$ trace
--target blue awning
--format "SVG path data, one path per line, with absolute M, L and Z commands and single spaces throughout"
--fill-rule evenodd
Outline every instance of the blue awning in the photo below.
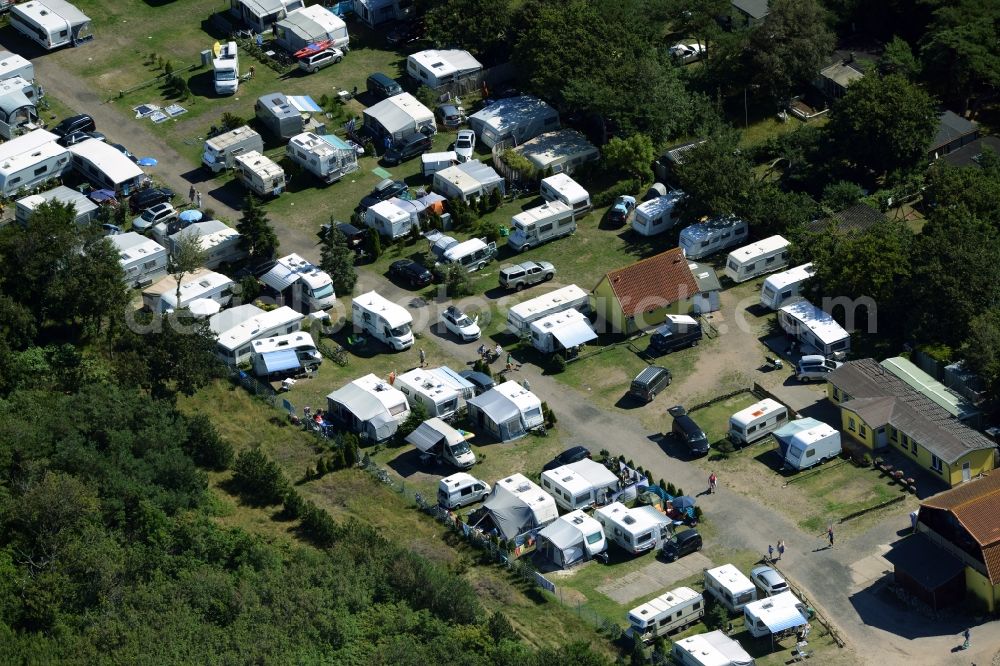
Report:
M 300 112 L 321 112 L 322 110 L 320 106 L 308 95 L 303 95 L 299 96 L 286 96 L 288 103 Z
M 280 351 L 266 352 L 261 355 L 266 369 L 269 374 L 298 368 L 300 363 L 295 350 L 278 350 Z
M 799 626 L 805 625 L 808 622 L 796 606 L 788 606 L 775 609 L 764 618 L 762 620 L 772 634 L 781 632 Z

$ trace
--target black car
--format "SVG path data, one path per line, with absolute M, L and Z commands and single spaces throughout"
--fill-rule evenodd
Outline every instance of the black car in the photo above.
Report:
M 400 142 L 393 144 L 384 154 L 380 162 L 387 166 L 395 166 L 403 162 L 413 158 L 430 150 L 433 144 L 431 137 L 422 133 L 418 133 Z
M 409 259 L 402 259 L 394 262 L 390 265 L 388 273 L 390 277 L 398 279 L 406 283 L 412 288 L 420 288 L 429 285 L 433 280 L 432 273 L 425 267 Z
M 384 179 L 374 187 L 370 194 L 365 196 L 361 201 L 358 207 L 358 211 L 363 211 L 377 203 L 400 195 L 408 190 L 406 183 L 402 181 L 394 181 L 390 179 Z
M 566 450 L 551 460 L 543 467 L 543 471 L 547 471 L 558 467 L 585 459 L 591 458 L 591 453 L 586 447 L 580 446 L 575 446 Z
M 660 557 L 666 561 L 671 562 L 691 553 L 701 550 L 703 543 L 701 535 L 694 529 L 687 529 L 676 534 L 664 542 L 660 552 Z
M 683 406 L 677 405 L 669 409 L 668 413 L 673 417 L 672 434 L 687 446 L 692 454 L 703 455 L 709 453 L 709 444 L 707 436 L 703 429 L 690 417 Z
M 84 114 L 72 116 L 61 121 L 51 129 L 51 132 L 61 137 L 76 132 L 88 132 L 96 130 L 96 124 L 91 116 Z
M 127 149 L 124 145 L 116 143 L 111 144 L 111 146 L 120 152 L 124 155 L 130 160 L 134 163 L 138 163 L 138 158 Z
M 466 370 L 459 373 L 462 378 L 474 385 L 476 395 L 480 395 L 494 388 L 495 382 L 490 376 L 483 373 L 471 370 Z
M 137 214 L 156 204 L 168 202 L 172 200 L 174 195 L 173 191 L 167 188 L 146 188 L 138 191 L 131 195 L 129 199 L 129 204 L 130 210 L 133 214 Z
M 426 29 L 425 23 L 421 21 L 415 21 L 401 23 L 392 28 L 386 35 L 386 43 L 391 46 L 397 46 L 406 44 L 417 40 L 424 36 Z
M 58 143 L 64 147 L 68 147 L 94 138 L 89 133 L 81 131 L 76 131 L 60 136 L 57 140 Z

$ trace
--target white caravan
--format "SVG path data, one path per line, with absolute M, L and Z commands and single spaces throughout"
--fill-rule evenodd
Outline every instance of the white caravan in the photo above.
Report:
M 788 409 L 783 405 L 775 400 L 767 398 L 736 413 L 730 418 L 729 439 L 737 445 L 746 445 L 751 444 L 765 437 L 788 422 Z
M 247 151 L 234 157 L 234 166 L 236 170 L 237 180 L 243 184 L 248 190 L 260 196 L 279 196 L 285 189 L 285 174 L 283 169 L 271 159 L 257 151 Z
M 90 18 L 73 5 L 63 0 L 35 0 L 20 4 L 15 4 L 10 7 L 9 18 L 10 25 L 24 36 L 48 50 L 71 44 L 75 46 L 94 38 L 90 26 Z
M 352 302 L 352 317 L 355 331 L 367 333 L 397 351 L 402 351 L 414 345 L 414 338 L 411 330 L 412 316 L 404 307 L 391 302 L 373 290 L 354 298 Z
M 655 508 L 650 506 L 635 507 L 630 509 L 620 502 L 614 502 L 606 506 L 597 508 L 594 512 L 594 516 L 602 525 L 607 537 L 629 553 L 638 554 L 658 548 L 669 535 L 670 520 Z
M 780 235 L 775 235 L 732 251 L 728 256 L 724 273 L 733 281 L 739 283 L 782 268 L 788 265 L 790 243 Z
M 459 472 L 439 480 L 437 499 L 439 504 L 447 509 L 454 510 L 481 500 L 490 494 L 491 488 L 488 484 L 464 472 Z
M 261 282 L 276 292 L 281 298 L 283 304 L 292 306 L 296 309 L 309 313 L 328 309 L 334 305 L 336 298 L 331 277 L 327 273 L 297 254 L 293 253 L 277 260 L 274 266 L 261 277 Z
M 58 144 L 56 135 L 45 130 L 38 129 L 0 144 L 0 195 L 10 197 L 23 188 L 31 189 L 48 180 L 60 177 L 71 167 L 71 156 L 67 149 Z
M 518 252 L 526 251 L 545 242 L 575 233 L 577 226 L 574 211 L 572 206 L 557 200 L 548 202 L 540 206 L 526 210 L 513 216 L 512 221 L 513 225 L 508 240 L 508 245 L 514 250 Z
M 749 579 L 732 564 L 727 564 L 704 571 L 704 585 L 706 593 L 710 594 L 731 613 L 738 613 L 749 603 L 757 600 L 757 589 Z
M 685 258 L 697 260 L 738 244 L 746 239 L 748 232 L 748 226 L 745 221 L 732 218 L 723 218 L 694 224 L 684 228 L 679 234 L 679 246 L 684 252 Z
M 590 459 L 584 459 L 579 461 L 541 472 L 541 486 L 554 497 L 557 504 L 566 511 L 589 508 L 601 504 L 605 504 L 618 488 L 618 477 L 603 465 Z
M 213 49 L 215 57 L 212 62 L 213 66 L 213 77 L 215 93 L 219 95 L 228 95 L 237 93 L 239 82 L 239 65 L 236 41 L 229 41 Z
M 264 148 L 262 137 L 254 130 L 247 126 L 243 126 L 220 134 L 205 141 L 201 163 L 215 174 L 225 169 L 234 168 L 234 159 L 237 155 L 250 151 L 263 152 Z
M 644 642 L 649 643 L 658 636 L 665 635 L 695 623 L 704 617 L 705 607 L 703 595 L 687 587 L 680 587 L 663 594 L 631 610 L 627 615 L 629 626 L 625 634 L 631 638 L 638 637 Z
M 559 201 L 571 207 L 575 216 L 581 216 L 592 210 L 592 203 L 589 193 L 578 183 L 565 173 L 560 173 L 540 180 L 540 194 L 547 202 Z
M 340 421 L 349 429 L 360 434 L 363 439 L 380 442 L 391 438 L 410 415 L 410 410 L 404 395 L 385 381 L 372 373 L 355 380 L 327 395 L 327 403 L 328 413 Z
M 672 191 L 662 195 L 643 202 L 636 207 L 634 216 L 631 225 L 634 231 L 643 236 L 653 236 L 665 232 L 674 227 L 678 219 L 676 215 L 678 202 L 683 198 L 683 193 L 678 191 Z
M 86 196 L 80 192 L 65 186 L 61 185 L 37 194 L 32 194 L 19 199 L 15 203 L 15 220 L 26 227 L 37 208 L 45 203 L 56 202 L 66 206 L 73 206 L 75 214 L 76 225 L 83 226 L 89 225 L 98 215 L 98 206 Z
M 571 309 L 577 310 L 584 314 L 590 313 L 590 300 L 589 295 L 576 285 L 569 285 L 543 295 L 512 306 L 508 312 L 507 319 L 509 329 L 516 335 L 523 336 L 530 334 L 530 324 L 546 316 Z
M 776 310 L 786 303 L 799 297 L 804 283 L 816 273 L 814 265 L 810 262 L 770 276 L 765 280 L 761 290 L 760 301 L 762 305 L 772 310 Z
M 539 351 L 543 353 L 567 352 L 598 338 L 586 316 L 574 309 L 570 309 L 548 315 L 531 323 L 530 328 L 532 345 Z
M 68 149 L 71 154 L 73 168 L 96 187 L 113 191 L 118 195 L 130 195 L 150 180 L 138 165 L 110 144 L 91 138 L 72 145 Z
M 252 352 L 252 365 L 255 375 L 265 377 L 276 372 L 301 369 L 314 370 L 322 364 L 322 356 L 318 350 L 312 337 L 309 333 L 299 331 L 294 333 L 254 340 L 251 344 Z
M 33 83 L 35 79 L 33 63 L 24 57 L 9 51 L 0 51 L 0 81 L 5 80 L 19 76 L 26 81 Z M 8 3 L 0 2 L 0 7 Z
M 356 150 L 339 138 L 334 136 L 323 138 L 311 132 L 305 132 L 292 137 L 286 147 L 286 154 L 292 162 L 296 163 L 323 182 L 328 184 L 339 181 L 345 175 L 358 169 L 357 155 Z
M 744 626 L 753 637 L 761 638 L 807 624 L 808 609 L 791 591 L 786 591 L 779 594 L 750 603 L 743 608 Z
M 679 639 L 672 644 L 671 656 L 681 666 L 754 666 L 756 662 L 751 655 L 744 650 L 739 642 L 731 638 L 720 630 L 716 630 L 708 633 L 694 635 Z
M 455 429 L 440 418 L 433 417 L 426 420 L 406 437 L 406 441 L 414 446 L 422 454 L 421 458 L 434 458 L 440 464 L 449 464 L 460 469 L 468 469 L 474 466 L 476 462 L 476 457 L 467 440 L 473 435 Z
M 166 249 L 155 241 L 135 232 L 128 232 L 120 234 L 109 236 L 108 239 L 119 253 L 119 261 L 125 273 L 125 279 L 129 287 L 145 286 L 166 275 L 168 267 L 168 254 Z
M 816 307 L 806 300 L 800 300 L 781 307 L 778 312 L 778 320 L 782 329 L 796 338 L 804 347 L 804 353 L 812 348 L 825 357 L 842 356 L 850 349 L 850 334 L 837 323 L 830 314 Z
M 179 307 L 186 307 L 196 300 L 203 299 L 210 299 L 217 302 L 220 306 L 227 306 L 231 299 L 234 282 L 225 275 L 201 268 L 183 276 L 181 283 Z M 173 275 L 168 275 L 143 291 L 142 298 L 144 307 L 157 314 L 172 312 L 178 307 L 177 298 L 177 282 Z
M 446 169 L 458 164 L 458 158 L 456 153 L 453 149 L 452 151 L 429 153 L 425 153 L 421 156 L 422 176 L 429 178 L 439 171 Z
M 412 409 L 419 403 L 423 405 L 429 416 L 444 419 L 448 419 L 454 416 L 459 406 L 459 395 L 458 391 L 442 382 L 433 374 L 422 368 L 417 368 L 398 375 L 394 384 L 406 397 Z
M 396 239 L 408 235 L 412 226 L 412 219 L 410 212 L 401 208 L 391 201 L 379 201 L 364 212 L 365 225 L 378 232 L 381 236 L 391 239 Z
M 810 468 L 826 460 L 832 459 L 840 455 L 842 448 L 840 432 L 824 422 L 811 418 L 794 420 L 773 433 L 779 442 L 779 448 L 783 455 L 784 467 L 799 471 Z

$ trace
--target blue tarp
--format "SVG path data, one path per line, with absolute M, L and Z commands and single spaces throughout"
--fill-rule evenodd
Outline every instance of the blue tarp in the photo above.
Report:
M 266 352 L 261 355 L 266 369 L 269 374 L 298 368 L 300 364 L 295 350 L 278 350 L 280 351 Z

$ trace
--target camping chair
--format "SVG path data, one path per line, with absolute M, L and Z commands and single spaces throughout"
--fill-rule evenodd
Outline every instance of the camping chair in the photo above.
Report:
M 808 641 L 798 641 L 792 652 L 792 657 L 795 662 L 800 662 L 811 657 L 812 656 L 812 652 L 805 649 L 808 645 Z

